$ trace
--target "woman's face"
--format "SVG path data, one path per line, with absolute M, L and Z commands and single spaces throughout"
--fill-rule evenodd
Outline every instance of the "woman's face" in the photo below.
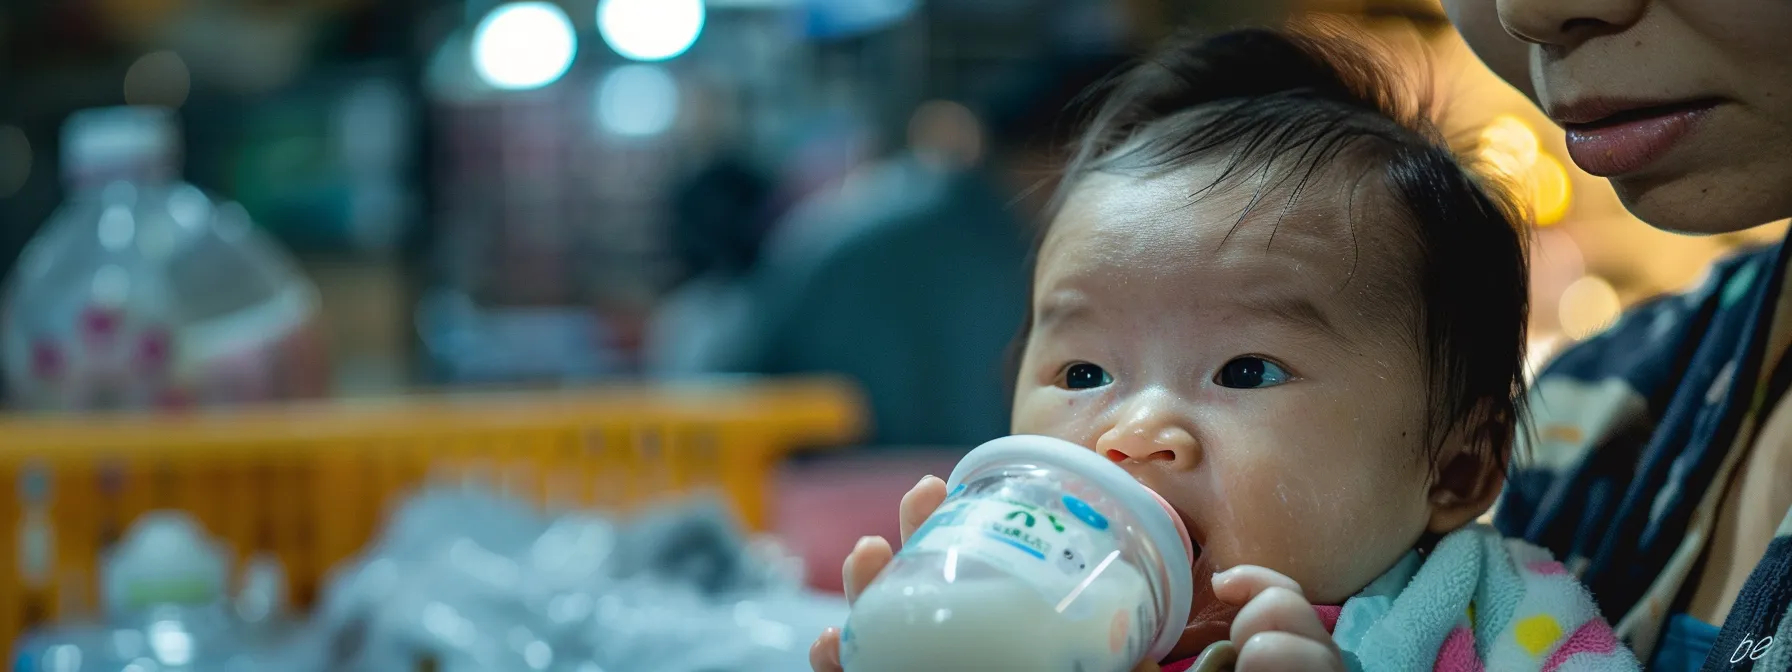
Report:
M 1792 2 L 1781 0 L 1443 0 L 1453 20 L 1473 49 L 1494 71 L 1529 94 L 1550 117 L 1567 130 L 1570 157 L 1585 171 L 1608 178 L 1632 213 L 1658 228 L 1697 233 L 1729 232 L 1792 216 L 1792 46 L 1785 37 L 1792 32 Z

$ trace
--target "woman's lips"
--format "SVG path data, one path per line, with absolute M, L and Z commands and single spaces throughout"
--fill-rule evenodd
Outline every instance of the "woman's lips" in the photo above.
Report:
M 1686 103 L 1629 107 L 1611 103 L 1598 103 L 1552 109 L 1551 116 L 1565 125 L 1568 152 L 1573 162 L 1587 172 L 1602 177 L 1614 177 L 1642 170 L 1665 155 L 1688 135 L 1696 130 L 1699 123 L 1716 105 L 1715 101 L 1706 100 Z

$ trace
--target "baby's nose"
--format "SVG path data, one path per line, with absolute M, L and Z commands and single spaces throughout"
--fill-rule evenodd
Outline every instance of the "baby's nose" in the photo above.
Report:
M 1103 435 L 1098 442 L 1097 451 L 1116 463 L 1130 460 L 1145 463 L 1158 462 L 1169 463 L 1193 461 L 1198 446 L 1194 437 L 1185 429 L 1175 424 L 1135 424 L 1118 426 Z

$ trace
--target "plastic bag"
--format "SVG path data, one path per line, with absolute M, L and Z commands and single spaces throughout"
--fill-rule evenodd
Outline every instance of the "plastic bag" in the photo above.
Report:
M 842 600 L 805 594 L 801 586 L 802 566 L 769 541 L 749 539 L 724 506 L 714 499 L 697 499 L 621 523 L 581 512 L 550 517 L 482 490 L 435 490 L 411 500 L 394 515 L 384 537 L 332 579 L 316 612 L 315 635 L 332 671 L 433 669 L 496 672 L 707 672 L 807 670 L 807 642 L 823 627 L 843 621 L 847 609 Z

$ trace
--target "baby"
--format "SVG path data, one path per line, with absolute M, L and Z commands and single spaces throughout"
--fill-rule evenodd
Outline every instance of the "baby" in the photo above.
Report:
M 1053 218 L 1040 243 L 1013 404 L 1012 430 L 1071 440 L 1112 459 L 1179 509 L 1197 545 L 1195 608 L 1166 669 L 1181 669 L 1216 640 L 1236 643 L 1239 670 L 1636 669 L 1580 587 L 1543 552 L 1502 540 L 1475 521 L 1498 496 L 1521 412 L 1527 295 L 1525 239 L 1513 207 L 1468 172 L 1370 61 L 1320 39 L 1253 29 L 1170 51 L 1114 80 L 1064 175 Z M 887 542 L 870 537 L 857 545 L 845 568 L 849 598 L 891 558 Z M 944 483 L 929 476 L 901 502 L 905 537 L 945 498 Z M 837 633 L 829 632 L 814 647 L 816 669 L 837 669 Z

